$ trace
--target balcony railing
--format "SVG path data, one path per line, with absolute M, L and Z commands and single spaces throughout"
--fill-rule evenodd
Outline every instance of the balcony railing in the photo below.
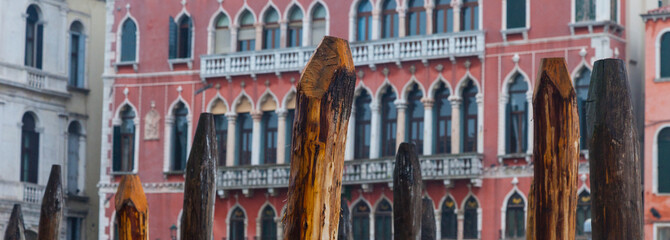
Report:
M 30 183 L 22 182 L 4 181 L 0 181 L 0 199 L 7 200 L 22 201 L 27 203 L 40 204 L 45 190 L 45 186 Z
M 365 42 L 355 42 L 350 45 L 355 66 L 366 65 L 373 67 L 377 64 L 388 63 L 399 63 L 403 61 L 419 60 L 424 61 L 441 58 L 451 58 L 465 56 L 478 56 L 484 54 L 484 33 L 480 31 L 466 31 L 468 32 L 451 33 L 378 40 Z M 277 73 L 292 71 L 300 71 L 305 66 L 316 47 L 305 47 L 267 50 L 259 51 L 239 52 L 227 54 L 201 55 L 201 77 L 205 78 L 218 77 L 227 77 L 241 75 L 250 75 L 269 73 Z
M 287 163 L 280 165 L 268 165 L 246 166 L 226 167 L 220 168 L 217 181 L 217 189 L 223 190 L 242 189 L 265 188 L 287 188 L 289 181 L 290 167 Z M 480 155 L 474 154 L 470 155 L 466 155 L 430 156 L 420 157 L 422 176 L 424 180 L 435 180 L 458 179 L 476 178 L 481 176 L 482 172 L 482 160 Z M 383 159 L 345 161 L 343 180 L 343 185 L 382 183 L 389 183 L 393 181 L 394 159 L 387 158 Z

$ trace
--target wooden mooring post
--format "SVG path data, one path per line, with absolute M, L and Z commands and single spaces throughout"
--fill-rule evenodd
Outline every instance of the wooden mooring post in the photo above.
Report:
M 432 200 L 425 196 L 422 200 L 422 206 L 423 212 L 422 210 L 421 231 L 421 240 L 436 240 L 436 227 L 434 207 Z
M 642 221 L 643 217 L 639 149 L 633 115 L 630 90 L 624 61 L 619 59 L 604 59 L 595 62 L 588 95 L 587 116 L 588 128 L 591 132 L 592 136 L 589 147 L 590 176 L 592 203 L 592 236 L 594 240 L 607 239 L 642 239 Z
M 25 240 L 25 224 L 24 226 L 23 216 L 20 204 L 14 204 L 13 209 L 11 214 L 5 231 L 4 240 Z
M 410 143 L 401 143 L 397 151 L 394 171 L 393 176 L 393 199 L 394 203 L 393 212 L 394 236 L 394 239 L 413 240 L 419 240 L 421 236 L 421 226 L 423 206 L 422 199 L 423 185 L 420 164 L 416 151 L 415 145 Z
M 50 174 L 42 201 L 40 216 L 38 235 L 38 240 L 52 240 L 59 239 L 60 225 L 63 214 L 63 195 L 61 175 L 61 165 L 52 165 Z
M 575 235 L 579 153 L 579 121 L 577 109 L 576 95 L 564 59 L 560 58 L 542 59 L 533 98 L 533 115 L 535 136 L 533 157 L 534 167 L 533 189 L 530 204 L 529 219 L 534 219 L 534 223 L 529 223 L 532 236 L 527 234 L 527 239 L 545 240 L 564 239 L 574 239 Z
M 304 69 L 297 90 L 295 118 L 293 127 L 290 172 L 287 209 L 284 219 L 285 228 L 284 239 L 312 239 L 333 240 L 337 238 L 340 207 L 341 188 L 344 162 L 344 155 L 348 123 L 352 105 L 355 82 L 354 66 L 348 42 L 345 40 L 333 37 L 325 37 L 319 45 Z
M 341 199 L 341 206 L 339 224 L 338 231 L 338 235 L 337 239 L 340 240 L 351 240 L 353 239 L 352 232 L 352 227 L 350 219 L 350 212 L 346 203 L 345 199 Z
M 137 175 L 124 175 L 120 183 L 115 198 L 116 217 L 118 228 L 119 240 L 148 240 L 148 205 L 140 179 Z

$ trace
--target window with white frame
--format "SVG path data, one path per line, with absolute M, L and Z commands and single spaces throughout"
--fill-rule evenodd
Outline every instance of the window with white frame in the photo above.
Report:
M 303 28 L 302 29 L 303 14 L 299 7 L 293 6 L 289 12 L 287 34 L 287 47 L 297 47 L 302 46 Z
M 70 29 L 70 40 L 69 63 L 70 68 L 69 71 L 69 85 L 73 87 L 80 88 L 84 88 L 85 60 L 85 49 L 86 37 L 83 33 L 83 25 L 78 21 L 76 21 L 71 24 Z
M 237 35 L 237 52 L 247 51 L 251 51 L 255 50 L 255 30 L 254 25 L 255 21 L 253 15 L 248 10 L 244 10 L 244 12 L 240 15 L 239 24 L 239 29 Z
M 221 13 L 217 17 L 215 21 L 214 32 L 215 35 L 214 40 L 214 53 L 226 53 L 230 52 L 231 41 L 230 30 L 230 20 L 225 14 Z
M 169 33 L 169 59 L 183 59 L 191 57 L 192 37 L 193 32 L 192 31 L 193 26 L 191 18 L 187 15 L 183 15 L 176 21 L 170 16 Z
M 264 18 L 263 35 L 263 49 L 275 49 L 280 47 L 280 35 L 279 16 L 278 12 L 273 8 L 271 8 L 266 11 Z
M 457 238 L 457 223 L 456 208 L 456 204 L 451 197 L 447 197 L 442 205 L 441 217 L 440 221 L 441 227 L 441 239 L 447 239 L 452 240 Z
M 426 35 L 426 14 L 424 4 L 424 0 L 409 0 L 408 4 L 408 8 L 406 16 L 407 17 L 406 24 L 406 30 L 407 36 L 420 35 Z
M 529 105 L 527 101 L 527 97 L 528 85 L 523 75 L 517 73 L 513 78 L 513 81 L 509 83 L 508 95 L 509 97 L 506 107 L 506 151 L 508 154 L 517 153 L 525 153 L 528 146 L 528 109 Z
M 41 21 L 40 16 L 40 11 L 38 7 L 34 5 L 28 7 L 26 13 L 27 17 L 26 18 L 25 46 L 25 57 L 24 62 L 25 66 L 33 67 L 38 69 L 42 69 L 43 36 L 44 29 L 44 25 Z
M 187 154 L 188 125 L 188 116 L 189 112 L 184 103 L 179 101 L 175 106 L 172 112 L 174 118 L 174 122 L 172 127 L 171 152 L 171 171 L 182 171 L 186 168 Z
M 670 193 L 670 127 L 666 127 L 660 131 L 656 140 L 657 148 L 657 170 L 656 168 L 657 174 L 658 193 L 666 194 Z
M 397 8 L 396 4 L 396 0 L 385 0 L 382 6 L 381 18 L 382 22 L 382 35 L 381 33 L 382 38 L 389 38 L 398 37 L 398 21 L 399 23 Z
M 453 32 L 453 23 L 454 13 L 451 4 L 451 0 L 436 0 L 435 3 L 433 26 L 434 26 L 434 33 L 444 33 Z
M 574 5 L 576 6 L 574 7 L 575 11 L 574 14 L 575 18 L 575 22 L 579 22 L 594 21 L 596 16 L 595 9 L 596 11 L 595 4 L 595 0 L 573 0 L 575 1 Z
M 526 27 L 526 0 L 507 0 L 506 4 L 506 29 L 522 28 Z
M 357 29 L 356 40 L 359 41 L 367 41 L 372 39 L 372 4 L 367 0 L 362 0 L 359 4 L 357 9 L 356 24 Z
M 369 205 L 362 201 L 355 205 L 352 211 L 352 217 L 351 215 L 352 220 L 353 240 L 369 240 L 370 234 L 370 209 Z
M 125 105 L 121 108 L 120 115 L 120 125 L 114 126 L 113 131 L 113 162 L 112 170 L 115 172 L 129 172 L 133 170 L 134 163 L 135 131 L 135 127 L 134 120 L 136 116 L 134 110 L 129 105 Z
M 659 44 L 660 48 L 658 54 L 660 55 L 659 60 L 660 61 L 658 65 L 661 79 L 662 78 L 670 78 L 670 32 L 666 32 L 661 36 Z
M 321 3 L 317 3 L 314 7 L 312 11 L 311 34 L 311 45 L 318 45 L 326 33 L 326 14 L 327 16 L 326 10 Z
M 121 50 L 120 51 L 120 62 L 132 62 L 136 61 L 137 37 L 137 26 L 133 20 L 128 18 L 122 23 L 120 42 L 121 40 L 120 46 Z

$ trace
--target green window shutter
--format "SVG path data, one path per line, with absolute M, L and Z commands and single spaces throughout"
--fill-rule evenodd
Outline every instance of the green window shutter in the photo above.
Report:
M 520 28 L 526 27 L 526 0 L 507 0 L 507 29 Z
M 657 168 L 658 178 L 658 193 L 670 193 L 670 128 L 664 128 L 660 133 L 657 140 L 657 144 L 658 154 L 657 158 L 658 164 L 657 162 L 658 170 Z
M 186 46 L 186 58 L 190 58 L 191 56 L 192 45 L 193 25 L 192 21 L 189 18 L 188 22 L 188 26 L 189 25 L 187 41 Z
M 172 59 L 176 58 L 177 52 L 177 44 L 176 46 L 177 41 L 177 37 L 178 27 L 173 17 L 170 16 L 169 19 L 169 58 Z
M 670 77 L 670 33 L 666 33 L 661 37 L 660 48 L 660 61 L 659 65 L 660 69 L 660 77 Z
M 42 69 L 42 63 L 43 43 L 43 31 L 44 25 L 42 24 L 38 24 L 37 26 L 36 47 L 36 55 L 35 53 L 36 58 L 36 62 L 35 67 L 39 69 Z
M 76 86 L 80 88 L 84 88 L 85 84 L 84 85 L 85 65 L 85 54 L 86 36 L 82 34 L 81 34 L 79 39 L 78 48 L 78 59 L 77 66 L 78 64 L 77 73 L 77 79 Z
M 113 151 L 112 156 L 113 154 L 113 164 L 112 169 L 115 173 L 116 172 L 121 170 L 121 127 L 119 126 L 114 126 L 113 129 L 113 146 L 112 144 Z

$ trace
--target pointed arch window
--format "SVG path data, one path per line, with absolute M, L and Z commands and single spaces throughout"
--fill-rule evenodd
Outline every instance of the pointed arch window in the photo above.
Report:
M 399 24 L 396 0 L 387 0 L 383 3 L 382 18 L 382 38 L 391 38 L 398 37 L 398 24 Z
M 75 121 L 69 124 L 68 131 L 68 141 L 67 146 L 68 152 L 67 185 L 67 189 L 68 193 L 73 194 L 77 194 L 80 192 L 78 187 L 79 171 L 79 167 L 80 161 L 79 156 L 81 132 L 81 125 Z
M 453 10 L 451 6 L 451 0 L 435 0 L 434 21 L 434 33 L 446 33 L 453 32 L 453 21 L 454 15 Z
M 311 32 L 312 36 L 311 37 L 311 45 L 318 45 L 326 33 L 326 17 L 327 15 L 326 10 L 321 3 L 317 3 L 314 7 L 312 13 Z
M 457 239 L 457 222 L 456 209 L 456 205 L 452 198 L 447 197 L 442 205 L 441 218 L 441 239 Z
M 253 15 L 246 9 L 240 16 L 240 27 L 238 31 L 237 38 L 237 51 L 241 52 L 246 51 L 251 51 L 255 50 L 255 30 L 254 25 L 255 21 Z
M 302 39 L 303 33 L 302 28 L 303 14 L 301 10 L 297 6 L 293 6 L 289 14 L 289 20 L 287 32 L 288 34 L 287 43 L 288 47 L 297 47 L 302 46 Z
M 506 28 L 509 29 L 522 28 L 526 27 L 526 0 L 507 0 L 506 3 Z
M 120 58 L 121 62 L 132 62 L 136 61 L 137 37 L 137 27 L 135 23 L 132 19 L 129 18 L 124 21 L 122 25 L 121 36 L 121 40 L 120 47 L 121 45 Z
M 39 155 L 39 134 L 36 129 L 36 121 L 32 113 L 24 113 L 22 120 L 21 150 L 21 181 L 31 183 L 37 184 L 38 179 Z
M 524 213 L 525 202 L 522 197 L 518 192 L 515 192 L 508 200 L 506 204 L 505 235 L 506 239 L 525 239 L 525 211 Z
M 246 217 L 244 212 L 238 207 L 236 207 L 232 212 L 230 216 L 229 225 L 230 234 L 229 239 L 232 240 L 245 240 L 247 239 L 245 235 L 245 225 Z
M 261 129 L 263 137 L 262 143 L 263 155 L 263 163 L 268 164 L 273 164 L 277 163 L 276 155 L 277 151 L 277 139 L 278 119 L 277 115 L 275 111 L 264 111 L 262 117 L 262 129 Z
M 192 30 L 193 26 L 191 18 L 187 15 L 183 15 L 178 21 L 174 21 L 174 19 L 170 16 L 170 25 L 169 48 L 170 46 L 169 57 L 171 59 L 191 58 L 192 36 L 193 32 Z
M 230 52 L 231 41 L 230 26 L 230 21 L 228 17 L 224 13 L 220 13 L 215 22 L 214 32 L 215 36 L 214 47 L 214 53 L 226 53 Z
M 252 119 L 249 113 L 239 113 L 237 121 L 237 130 L 236 145 L 238 146 L 237 153 L 238 158 L 237 161 L 237 165 L 243 166 L 244 165 L 250 165 L 251 161 L 252 141 L 252 134 L 253 124 Z
M 508 94 L 509 98 L 506 107 L 506 137 L 507 153 L 525 153 L 528 145 L 528 106 L 527 97 L 528 85 L 522 75 L 517 73 L 509 85 Z
M 579 194 L 577 203 L 576 226 L 576 235 L 579 236 L 585 237 L 586 235 L 584 231 L 584 224 L 586 220 L 591 218 L 591 199 L 589 191 L 583 191 Z
M 279 14 L 277 12 L 274 8 L 269 8 L 264 17 L 263 40 L 263 49 L 272 49 L 279 48 L 280 40 Z
M 384 240 L 393 239 L 392 234 L 392 216 L 393 210 L 391 205 L 388 201 L 384 199 L 378 205 L 375 211 L 375 240 Z
M 478 217 L 479 217 L 478 211 L 479 207 L 477 200 L 471 195 L 465 202 L 464 211 L 464 231 L 463 235 L 465 239 L 475 239 L 479 238 L 479 232 L 478 227 L 479 221 Z
M 478 30 L 479 28 L 479 13 L 478 0 L 463 0 L 461 8 L 461 14 L 460 18 L 461 30 L 465 31 Z
M 670 78 L 670 32 L 666 32 L 661 36 L 660 45 L 660 50 L 658 54 L 660 54 L 660 62 L 658 66 L 660 67 L 660 77 L 663 78 Z
M 580 126 L 580 149 L 584 150 L 588 149 L 589 135 L 587 127 L 586 116 L 586 103 L 588 95 L 589 88 L 591 76 L 591 71 L 587 68 L 583 68 L 576 77 L 575 83 L 575 87 L 578 109 L 579 120 Z
M 434 116 L 435 120 L 433 121 L 435 125 L 433 134 L 434 134 L 435 143 L 436 147 L 434 148 L 437 153 L 451 153 L 451 142 L 452 114 L 451 116 L 452 111 L 451 104 L 448 99 L 450 95 L 449 89 L 441 82 L 438 87 L 435 93 L 435 100 L 433 108 L 434 110 Z
M 408 36 L 419 35 L 426 35 L 426 15 L 425 8 L 423 4 L 424 0 L 409 0 L 408 6 L 407 17 L 407 25 L 406 27 Z
M 575 0 L 575 22 L 592 21 L 596 20 L 595 19 L 595 0 Z
M 391 87 L 387 87 L 381 97 L 381 114 L 382 120 L 381 125 L 382 129 L 381 140 L 381 157 L 393 156 L 395 155 L 396 139 L 397 111 L 395 104 L 396 96 Z
M 70 30 L 70 59 L 69 63 L 70 67 L 69 76 L 69 85 L 78 88 L 84 88 L 85 58 L 85 49 L 86 37 L 83 33 L 83 26 L 78 20 L 72 23 Z
M 359 3 L 357 10 L 356 22 L 357 26 L 357 36 L 356 41 L 366 41 L 371 40 L 372 34 L 372 5 L 368 0 L 364 0 Z
M 261 240 L 276 240 L 277 238 L 277 224 L 275 220 L 276 215 L 274 210 L 270 206 L 266 206 L 263 210 L 261 218 Z
M 369 240 L 370 234 L 370 207 L 365 203 L 361 201 L 354 206 L 352 213 L 352 218 L 353 240 Z
M 657 156 L 657 173 L 658 177 L 657 181 L 659 193 L 670 193 L 670 128 L 666 127 L 659 132 L 657 142 L 657 147 L 658 151 Z
M 462 152 L 466 153 L 471 152 L 477 152 L 477 141 L 478 135 L 477 131 L 478 121 L 478 106 L 476 101 L 476 97 L 478 90 L 474 83 L 472 79 L 467 81 L 467 82 L 463 90 L 462 97 L 462 107 L 461 111 L 462 115 L 462 130 L 461 132 Z
M 124 105 L 120 111 L 121 124 L 117 126 L 114 126 L 113 145 L 113 171 L 118 172 L 132 172 L 134 164 L 135 132 L 135 125 L 134 121 L 136 114 L 134 110 L 128 105 Z
M 371 119 L 371 115 L 370 104 L 372 99 L 367 91 L 361 91 L 361 94 L 356 98 L 355 107 L 356 105 L 355 112 L 356 116 L 355 121 L 355 141 L 354 158 L 359 159 L 366 159 L 370 157 L 370 149 Z
M 187 158 L 187 149 L 188 127 L 188 110 L 183 102 L 179 102 L 173 110 L 174 122 L 173 126 L 171 146 L 172 152 L 172 162 L 171 166 L 173 171 L 182 171 L 185 169 Z
M 32 67 L 39 69 L 42 69 L 43 36 L 43 31 L 44 25 L 41 21 L 39 13 L 39 9 L 34 4 L 28 7 L 26 12 L 27 16 L 26 21 L 25 44 L 25 58 L 24 60 L 25 66 Z
M 418 152 L 422 155 L 423 151 L 424 127 L 424 111 L 423 104 L 421 100 L 423 96 L 420 87 L 415 83 L 408 94 L 407 105 L 407 115 L 408 119 L 407 124 L 407 140 L 415 145 Z
M 215 131 L 217 143 L 218 155 L 218 166 L 226 166 L 227 144 L 228 123 L 227 118 L 224 114 L 216 114 L 213 115 L 215 123 Z

